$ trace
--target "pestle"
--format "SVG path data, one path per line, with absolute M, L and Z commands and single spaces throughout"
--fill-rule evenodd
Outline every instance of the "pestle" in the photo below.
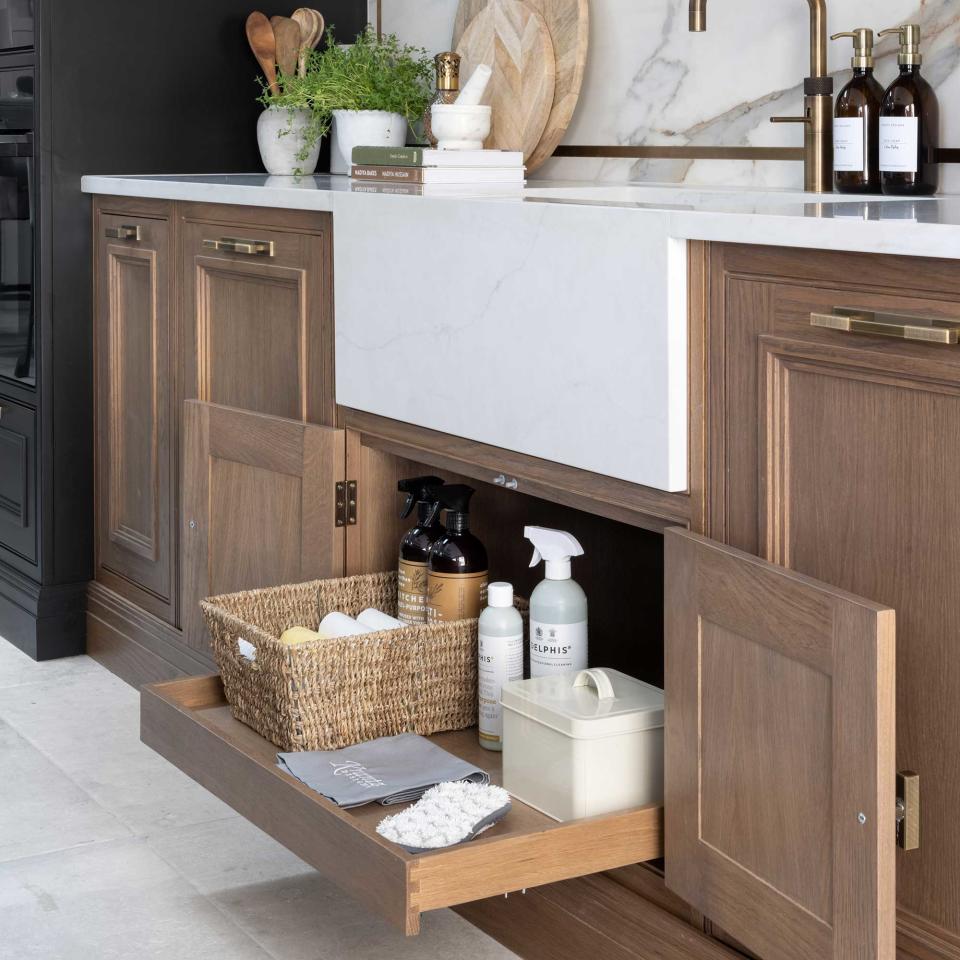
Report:
M 475 106 L 481 103 L 492 76 L 492 68 L 482 63 L 474 71 L 455 102 L 459 106 Z

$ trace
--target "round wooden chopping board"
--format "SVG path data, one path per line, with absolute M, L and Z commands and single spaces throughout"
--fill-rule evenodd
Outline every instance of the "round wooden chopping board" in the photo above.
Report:
M 543 16 L 550 32 L 553 45 L 557 71 L 553 105 L 541 141 L 527 161 L 528 172 L 532 172 L 549 158 L 560 143 L 571 121 L 579 99 L 587 59 L 589 36 L 589 0 L 526 0 L 527 4 Z M 455 48 L 470 23 L 487 7 L 491 0 L 460 0 L 455 22 L 453 44 Z
M 489 149 L 521 150 L 526 161 L 538 147 L 546 127 L 554 100 L 556 76 L 556 63 L 548 28 L 543 17 L 521 0 L 488 0 L 487 5 L 470 23 L 457 44 L 457 51 L 461 57 L 461 76 L 465 81 L 481 63 L 492 67 L 493 73 L 484 102 L 493 106 L 492 133 L 486 144 Z

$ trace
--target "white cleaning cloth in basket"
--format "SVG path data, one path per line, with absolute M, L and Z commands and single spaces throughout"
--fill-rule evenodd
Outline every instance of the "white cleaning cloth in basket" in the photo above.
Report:
M 472 840 L 505 817 L 511 809 L 510 795 L 502 787 L 466 782 L 448 782 L 439 784 L 427 791 L 417 803 L 400 813 L 384 818 L 377 827 L 377 832 L 387 839 L 403 847 L 410 853 L 422 853 Z

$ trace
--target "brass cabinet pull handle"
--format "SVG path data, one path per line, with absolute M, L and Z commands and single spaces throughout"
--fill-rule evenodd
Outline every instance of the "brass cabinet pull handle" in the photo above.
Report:
M 105 236 L 110 239 L 114 239 L 132 241 L 141 241 L 141 228 L 137 225 L 125 224 L 117 227 L 106 228 L 105 232 Z
M 273 241 L 265 241 L 224 237 L 219 239 L 203 239 L 202 244 L 205 249 L 238 254 L 271 257 L 275 256 L 275 246 Z
M 913 341 L 954 345 L 960 342 L 960 321 L 954 321 L 840 308 L 834 308 L 830 314 L 812 312 L 810 316 L 810 326 L 846 332 L 878 335 Z

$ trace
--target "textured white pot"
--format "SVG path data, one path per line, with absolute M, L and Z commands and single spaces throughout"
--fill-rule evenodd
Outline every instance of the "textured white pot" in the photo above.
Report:
M 293 111 L 283 107 L 270 106 L 259 116 L 257 128 L 258 143 L 263 164 L 270 175 L 291 176 L 298 172 L 304 175 L 312 174 L 317 166 L 320 150 L 320 140 L 315 145 L 303 161 L 296 159 L 304 144 L 304 131 L 311 118 L 310 111 L 304 109 Z
M 346 174 L 350 172 L 353 147 L 358 146 L 381 146 L 400 147 L 405 146 L 408 128 L 407 120 L 403 115 L 384 111 L 362 111 L 334 110 L 333 115 L 333 138 L 331 144 L 331 173 Z

